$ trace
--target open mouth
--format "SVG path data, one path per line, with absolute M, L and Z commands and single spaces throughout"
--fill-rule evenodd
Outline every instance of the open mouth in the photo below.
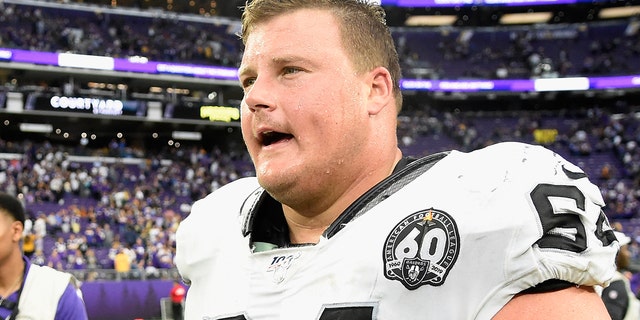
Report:
M 260 142 L 261 142 L 263 146 L 267 146 L 280 142 L 287 140 L 289 140 L 293 138 L 294 137 L 290 134 L 272 131 L 268 131 L 263 133 L 260 135 Z

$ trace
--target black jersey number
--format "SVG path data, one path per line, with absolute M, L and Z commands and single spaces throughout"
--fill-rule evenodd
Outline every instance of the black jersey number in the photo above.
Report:
M 542 248 L 552 248 L 566 250 L 578 253 L 587 250 L 586 231 L 578 215 L 567 213 L 556 213 L 550 200 L 550 197 L 557 197 L 574 200 L 577 207 L 581 210 L 585 210 L 585 196 L 577 187 L 573 186 L 544 184 L 539 184 L 531 193 L 531 198 L 536 209 L 539 215 L 543 230 L 543 235 L 536 243 Z
M 374 319 L 374 306 L 364 306 L 350 305 L 352 306 L 336 307 L 330 307 L 324 308 L 319 320 L 370 320 Z
M 337 307 L 333 306 L 324 308 L 323 311 L 318 320 L 374 320 L 374 306 L 372 305 L 356 306 L 358 305 L 351 305 L 349 306 L 345 306 Z M 246 316 L 240 315 L 236 316 L 222 319 L 219 320 L 247 320 Z
M 533 203 L 539 215 L 543 231 L 543 235 L 536 243 L 542 248 L 546 248 L 559 249 L 579 253 L 587 249 L 587 241 L 585 228 L 579 216 L 568 212 L 556 212 L 553 207 L 550 198 L 556 197 L 575 201 L 577 208 L 584 211 L 586 207 L 586 199 L 583 193 L 575 186 L 545 184 L 540 184 L 530 194 Z M 606 246 L 616 239 L 611 229 L 604 213 L 601 209 L 596 225 L 595 236 Z

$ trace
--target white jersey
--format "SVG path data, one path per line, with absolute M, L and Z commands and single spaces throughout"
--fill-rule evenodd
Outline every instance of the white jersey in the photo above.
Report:
M 282 320 L 319 319 L 406 319 L 490 319 L 517 293 L 552 279 L 563 280 L 574 284 L 606 286 L 615 273 L 615 256 L 619 247 L 601 208 L 604 204 L 598 188 L 589 182 L 581 170 L 547 149 L 518 143 L 503 143 L 470 153 L 452 151 L 413 161 L 373 188 L 350 206 L 326 232 L 317 244 L 304 246 L 275 245 L 269 250 L 255 250 L 264 245 L 255 239 L 271 221 L 259 218 L 265 208 L 276 202 L 258 186 L 256 178 L 245 178 L 229 184 L 194 204 L 191 213 L 178 228 L 176 262 L 181 275 L 191 283 L 186 300 L 186 319 L 277 319 Z

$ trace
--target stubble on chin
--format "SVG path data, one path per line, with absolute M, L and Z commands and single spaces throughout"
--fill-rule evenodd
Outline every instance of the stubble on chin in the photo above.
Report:
M 283 204 L 290 205 L 300 201 L 300 198 L 304 197 L 303 193 L 305 188 L 300 184 L 305 182 L 300 180 L 300 175 L 295 168 L 288 168 L 276 169 L 268 167 L 262 167 L 257 172 L 257 176 L 259 184 L 263 188 L 275 199 Z M 302 177 L 302 179 L 313 179 L 310 177 Z

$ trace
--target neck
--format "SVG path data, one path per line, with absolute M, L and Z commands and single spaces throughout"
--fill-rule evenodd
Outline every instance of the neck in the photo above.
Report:
M 296 207 L 296 208 L 283 205 L 283 211 L 289 227 L 290 237 L 291 244 L 318 243 L 323 233 L 350 205 L 374 186 L 381 181 L 391 175 L 396 165 L 403 156 L 398 149 L 391 164 L 387 168 L 368 175 L 364 178 L 356 180 L 357 182 L 342 190 L 336 198 L 331 197 L 312 200 L 307 199 L 306 206 Z M 318 211 L 314 211 L 318 208 L 325 208 Z
M 18 290 L 20 286 L 23 279 L 24 272 L 26 267 L 21 255 L 18 255 L 19 259 L 14 258 L 9 262 L 4 265 L 0 268 L 0 296 L 5 297 Z
M 289 239 L 292 244 L 299 244 L 318 243 L 323 233 L 339 215 L 342 211 L 335 208 L 331 208 L 319 214 L 311 216 L 306 216 L 299 213 L 286 206 L 282 206 L 289 229 Z

